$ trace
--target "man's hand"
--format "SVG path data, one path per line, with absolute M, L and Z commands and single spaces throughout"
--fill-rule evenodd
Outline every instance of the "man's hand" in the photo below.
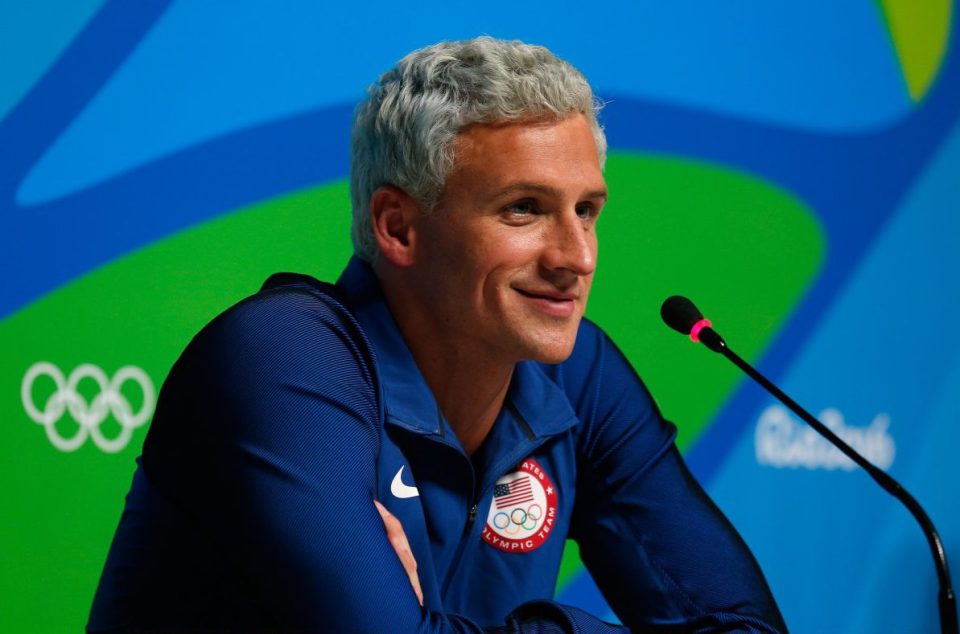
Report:
M 409 577 L 411 584 L 421 606 L 423 605 L 423 596 L 417 572 L 417 563 L 412 552 L 400 521 L 394 516 L 379 502 L 374 499 L 374 503 L 382 518 L 385 526 L 388 538 Z

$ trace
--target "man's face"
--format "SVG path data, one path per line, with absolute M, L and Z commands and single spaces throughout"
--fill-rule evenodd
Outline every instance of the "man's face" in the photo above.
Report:
M 530 359 L 557 364 L 570 355 L 587 300 L 597 260 L 596 220 L 607 196 L 590 125 L 581 114 L 557 121 L 470 126 L 455 141 L 455 169 L 447 181 L 436 213 L 419 218 L 415 272 L 418 289 L 438 340 L 466 354 L 485 354 L 506 362 Z

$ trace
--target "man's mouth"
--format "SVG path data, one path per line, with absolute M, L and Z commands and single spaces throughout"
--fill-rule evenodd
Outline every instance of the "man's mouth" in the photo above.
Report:
M 557 301 L 572 301 L 578 299 L 578 294 L 569 292 L 564 292 L 552 290 L 529 290 L 518 288 L 514 288 L 521 294 L 533 298 L 539 298 Z
M 578 293 L 567 291 L 560 291 L 553 289 L 525 289 L 514 287 L 516 292 L 529 300 L 538 309 L 553 316 L 562 317 L 568 317 L 573 314 L 576 300 L 580 297 Z

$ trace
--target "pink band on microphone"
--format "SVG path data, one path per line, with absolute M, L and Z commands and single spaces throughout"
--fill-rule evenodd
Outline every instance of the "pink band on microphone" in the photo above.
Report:
M 690 333 L 690 337 L 693 342 L 700 343 L 699 334 L 702 329 L 711 327 L 712 325 L 709 319 L 701 319 L 692 326 Z

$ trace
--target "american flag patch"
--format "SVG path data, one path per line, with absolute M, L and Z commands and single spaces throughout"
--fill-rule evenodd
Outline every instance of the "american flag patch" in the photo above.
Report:
M 529 476 L 524 475 L 505 484 L 496 484 L 494 492 L 494 499 L 496 508 L 501 509 L 505 507 L 513 506 L 535 500 L 534 497 Z

